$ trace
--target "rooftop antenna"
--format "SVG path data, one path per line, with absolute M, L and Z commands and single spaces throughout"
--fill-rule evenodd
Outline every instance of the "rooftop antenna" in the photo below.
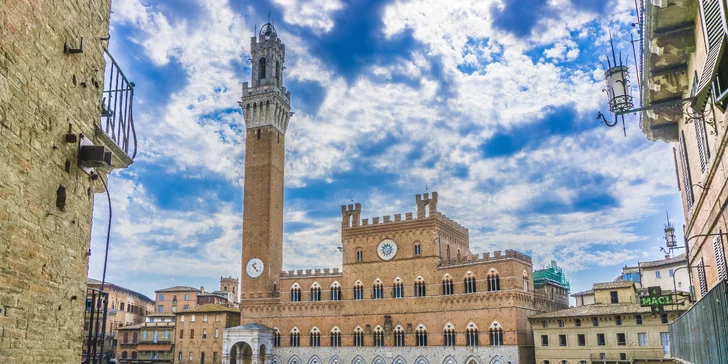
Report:
M 271 12 L 269 9 L 268 18 L 268 23 L 271 23 L 271 18 L 270 20 L 271 16 Z
M 427 184 L 426 185 L 426 193 L 428 193 L 429 192 Z

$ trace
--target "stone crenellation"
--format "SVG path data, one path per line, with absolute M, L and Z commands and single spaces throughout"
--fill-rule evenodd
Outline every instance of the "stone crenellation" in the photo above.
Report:
M 341 206 L 342 220 L 342 229 L 347 229 L 372 225 L 400 223 L 418 219 L 435 218 L 461 234 L 468 235 L 468 229 L 437 210 L 438 192 L 432 192 L 432 194 L 425 193 L 424 195 L 417 194 L 416 197 L 417 210 L 416 215 L 412 212 L 406 212 L 403 219 L 401 213 L 361 219 L 361 204 L 358 203 Z
M 310 269 L 302 270 L 304 269 L 294 270 L 282 271 L 280 275 L 281 278 L 290 277 L 310 277 L 333 276 L 341 276 L 340 268 L 325 268 L 323 269 Z
M 449 262 L 443 260 L 440 267 L 465 264 L 496 261 L 506 259 L 517 259 L 531 264 L 532 262 L 531 256 L 509 249 L 504 252 L 498 251 L 490 252 L 486 252 L 481 255 L 477 254 L 473 254 L 468 256 L 462 256 L 458 262 L 455 258 Z

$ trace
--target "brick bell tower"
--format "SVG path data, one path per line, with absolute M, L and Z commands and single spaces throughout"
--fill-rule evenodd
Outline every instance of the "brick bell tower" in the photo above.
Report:
M 257 37 L 251 37 L 251 83 L 243 83 L 241 104 L 246 126 L 246 141 L 243 226 L 241 300 L 257 298 L 272 298 L 277 290 L 277 281 L 282 269 L 284 174 L 285 135 L 290 117 L 290 94 L 282 84 L 282 74 L 285 57 L 285 46 L 277 36 L 276 30 L 271 23 L 267 23 L 261 29 Z

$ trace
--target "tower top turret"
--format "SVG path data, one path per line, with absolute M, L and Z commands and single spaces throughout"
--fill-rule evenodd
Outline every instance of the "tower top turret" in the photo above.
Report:
M 241 105 L 247 129 L 267 126 L 272 126 L 285 135 L 290 117 L 290 94 L 283 85 L 283 76 L 285 57 L 285 46 L 281 41 L 273 24 L 269 20 L 255 36 L 251 37 L 250 55 L 251 71 L 251 81 L 243 83 Z

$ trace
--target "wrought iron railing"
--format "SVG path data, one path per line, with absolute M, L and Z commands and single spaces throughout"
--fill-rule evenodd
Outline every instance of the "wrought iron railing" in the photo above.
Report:
M 673 357 L 693 363 L 728 364 L 728 304 L 728 282 L 722 281 L 704 296 L 690 309 L 669 326 L 671 353 Z
M 104 85 L 102 95 L 102 111 L 99 128 L 110 137 L 119 148 L 132 160 L 135 158 L 137 150 L 137 140 L 133 120 L 133 109 L 134 83 L 128 81 L 126 77 L 111 54 L 104 48 L 104 52 L 106 63 L 106 67 L 104 77 Z
M 108 292 L 92 288 L 87 288 L 85 321 L 88 325 L 87 331 L 84 336 L 84 364 L 92 364 L 101 363 L 101 357 L 104 352 L 104 345 L 108 304 Z

